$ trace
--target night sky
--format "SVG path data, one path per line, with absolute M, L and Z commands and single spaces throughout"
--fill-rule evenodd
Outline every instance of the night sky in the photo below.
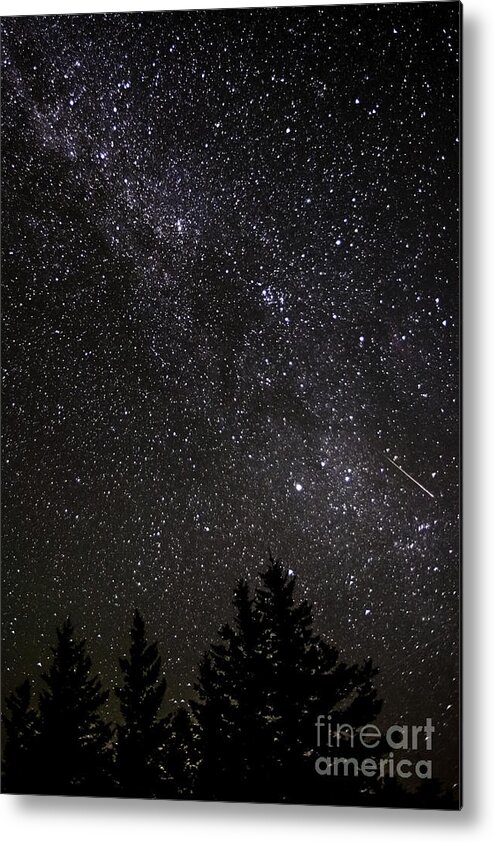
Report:
M 253 583 L 270 550 L 299 576 L 298 593 L 314 603 L 316 626 L 352 660 L 371 655 L 381 670 L 382 720 L 421 724 L 430 715 L 437 728 L 434 772 L 454 781 L 457 749 L 459 432 L 458 103 L 459 3 L 443 3 L 4 18 L 3 29 L 3 669 L 4 691 L 47 664 L 55 627 L 69 613 L 85 637 L 106 682 L 115 682 L 135 604 L 140 607 L 163 652 L 170 702 L 189 699 L 200 654 L 230 615 L 231 590 L 241 575 Z

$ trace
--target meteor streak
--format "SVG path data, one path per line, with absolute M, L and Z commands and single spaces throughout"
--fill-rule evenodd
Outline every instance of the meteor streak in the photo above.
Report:
M 419 482 L 412 476 L 402 468 L 395 462 L 387 456 L 385 455 L 386 460 L 407 477 L 413 482 L 422 490 L 432 498 L 434 499 L 434 495 Z

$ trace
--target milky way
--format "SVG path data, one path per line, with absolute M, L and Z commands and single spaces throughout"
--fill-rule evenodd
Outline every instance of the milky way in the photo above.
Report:
M 115 681 L 134 604 L 139 606 L 161 645 L 172 700 L 189 699 L 200 653 L 230 614 L 231 590 L 241 575 L 254 581 L 269 547 L 299 576 L 299 593 L 313 602 L 317 627 L 353 659 L 371 655 L 379 666 L 384 720 L 437 723 L 437 774 L 454 779 L 457 759 L 458 539 L 458 352 L 459 334 L 458 205 L 458 3 L 396 5 L 3 19 L 3 161 L 4 679 L 6 688 L 47 663 L 55 626 L 70 612 L 108 683 Z M 430 495 L 390 464 L 389 459 L 413 477 Z

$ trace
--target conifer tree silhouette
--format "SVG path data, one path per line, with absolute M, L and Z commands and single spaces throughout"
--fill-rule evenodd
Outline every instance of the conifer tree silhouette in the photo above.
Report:
M 421 809 L 433 809 L 454 810 L 458 810 L 458 794 L 454 788 L 447 789 L 439 779 L 432 777 L 433 778 L 423 780 L 417 788 L 415 792 L 409 797 L 409 806 Z
M 97 675 L 93 676 L 85 641 L 77 639 L 70 618 L 58 629 L 51 667 L 41 676 L 46 686 L 39 695 L 39 711 L 33 707 L 29 679 L 6 697 L 4 714 L 5 742 L 2 767 L 2 787 L 5 792 L 168 798 L 196 798 L 222 800 L 458 809 L 455 788 L 445 790 L 437 779 L 424 780 L 414 791 L 391 775 L 371 777 L 350 774 L 323 776 L 316 774 L 315 760 L 325 754 L 359 763 L 370 756 L 359 740 L 352 741 L 348 734 L 373 721 L 382 707 L 374 684 L 377 671 L 369 660 L 361 664 L 343 664 L 336 649 L 314 632 L 312 606 L 295 598 L 296 576 L 270 555 L 253 595 L 246 581 L 240 581 L 233 595 L 234 619 L 219 630 L 219 641 L 209 646 L 200 664 L 195 699 L 191 701 L 192 716 L 182 707 L 162 718 L 160 713 L 166 689 L 156 642 L 148 644 L 143 617 L 135 610 L 128 657 L 119 659 L 124 683 L 115 689 L 123 720 L 116 728 L 117 741 L 99 711 L 108 698 Z M 329 725 L 324 738 L 338 739 L 329 747 L 317 742 L 316 722 L 321 713 Z M 371 750 L 374 761 L 390 752 L 383 740 Z
M 6 697 L 5 708 L 9 713 L 3 716 L 3 720 L 6 738 L 2 765 L 2 791 L 12 793 L 34 793 L 37 789 L 37 755 L 39 731 L 39 715 L 32 707 L 31 682 L 27 679 Z
M 40 728 L 39 743 L 39 792 L 50 794 L 101 795 L 110 793 L 111 752 L 110 748 L 111 730 L 101 717 L 99 710 L 108 699 L 109 693 L 103 690 L 99 676 L 91 676 L 91 659 L 86 653 L 86 640 L 76 638 L 71 620 L 67 618 L 61 629 L 57 628 L 57 645 L 52 648 L 53 660 L 49 670 L 41 675 L 47 687 L 39 695 Z
M 165 741 L 162 751 L 162 758 L 164 775 L 160 787 L 158 795 L 163 798 L 185 799 L 192 798 L 195 790 L 195 780 L 199 759 L 198 754 L 199 748 L 197 738 L 189 712 L 181 707 L 175 712 L 170 714 L 166 719 Z
M 165 720 L 159 714 L 166 690 L 166 681 L 161 672 L 161 661 L 156 642 L 148 644 L 145 632 L 145 623 L 136 608 L 130 633 L 131 641 L 129 657 L 119 658 L 123 679 L 123 685 L 114 689 L 119 700 L 123 723 L 117 727 L 117 773 L 121 794 L 130 797 L 158 797 L 164 776 L 163 761 L 163 748 L 166 736 Z
M 275 800 L 299 801 L 326 800 L 338 803 L 361 803 L 373 786 L 355 777 L 332 778 L 330 784 L 314 772 L 315 757 L 325 752 L 316 749 L 315 723 L 319 714 L 331 715 L 332 730 L 347 724 L 354 730 L 374 720 L 381 708 L 374 682 L 377 671 L 370 660 L 361 665 L 348 665 L 340 660 L 338 650 L 313 632 L 313 610 L 305 599 L 297 605 L 293 597 L 297 579 L 270 555 L 268 567 L 261 575 L 261 587 L 256 589 L 256 604 L 261 630 L 261 649 L 265 656 L 266 685 L 264 691 L 264 711 L 269 724 L 265 770 L 265 784 L 273 793 L 273 778 Z M 344 741 L 338 747 L 339 757 L 347 752 L 353 757 L 365 756 L 358 741 L 352 745 Z
M 345 722 L 356 728 L 373 720 L 381 708 L 374 685 L 375 670 L 371 663 L 349 666 L 339 661 L 338 652 L 314 633 L 312 609 L 305 600 L 296 605 L 294 598 L 296 578 L 270 555 L 268 567 L 261 573 L 261 587 L 257 588 L 252 600 L 246 582 L 239 583 L 234 600 L 236 611 L 234 625 L 226 625 L 220 631 L 221 643 L 212 645 L 201 661 L 197 690 L 198 701 L 191 703 L 199 728 L 202 756 L 197 782 L 197 796 L 225 800 L 288 801 L 360 803 L 364 796 L 360 784 L 345 777 L 342 792 L 339 783 L 323 784 L 314 771 L 314 758 L 322 752 L 316 749 L 315 722 L 319 714 L 331 714 L 334 725 Z
M 236 800 L 241 790 L 247 801 L 252 790 L 252 776 L 261 761 L 263 739 L 261 731 L 266 722 L 258 716 L 259 695 L 262 685 L 262 661 L 258 654 L 259 628 L 247 582 L 240 581 L 234 595 L 233 602 L 236 612 L 233 625 L 225 624 L 219 631 L 221 643 L 212 645 L 204 655 L 199 668 L 199 679 L 195 687 L 199 701 L 192 700 L 191 705 L 199 727 L 200 761 L 197 779 L 196 792 L 199 798 L 214 798 L 222 800 Z

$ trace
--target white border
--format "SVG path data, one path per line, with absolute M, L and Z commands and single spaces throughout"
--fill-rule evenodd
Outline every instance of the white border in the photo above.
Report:
M 491 478 L 494 474 L 492 393 L 494 300 L 494 276 L 491 270 L 494 236 L 491 198 L 494 194 L 492 158 L 494 146 L 492 118 L 494 71 L 494 0 L 464 0 L 464 202 L 463 327 L 464 448 L 463 457 L 464 491 L 464 810 L 460 813 L 446 813 L 373 809 L 122 801 L 0 795 L 0 823 L 3 839 L 34 839 L 38 842 L 84 842 L 109 838 L 124 842 L 159 835 L 160 840 L 207 842 L 266 840 L 299 841 L 301 836 L 324 840 L 343 833 L 345 840 L 406 841 L 425 835 L 437 842 L 467 834 L 471 839 L 489 838 L 494 828 L 494 800 L 490 729 L 494 714 L 493 629 L 494 555 L 489 553 L 494 502 Z M 1 15 L 234 7 L 238 6 L 295 5 L 293 0 L 273 2 L 148 2 L 73 2 L 25 2 L 4 0 Z M 323 5 L 309 0 L 302 5 Z

